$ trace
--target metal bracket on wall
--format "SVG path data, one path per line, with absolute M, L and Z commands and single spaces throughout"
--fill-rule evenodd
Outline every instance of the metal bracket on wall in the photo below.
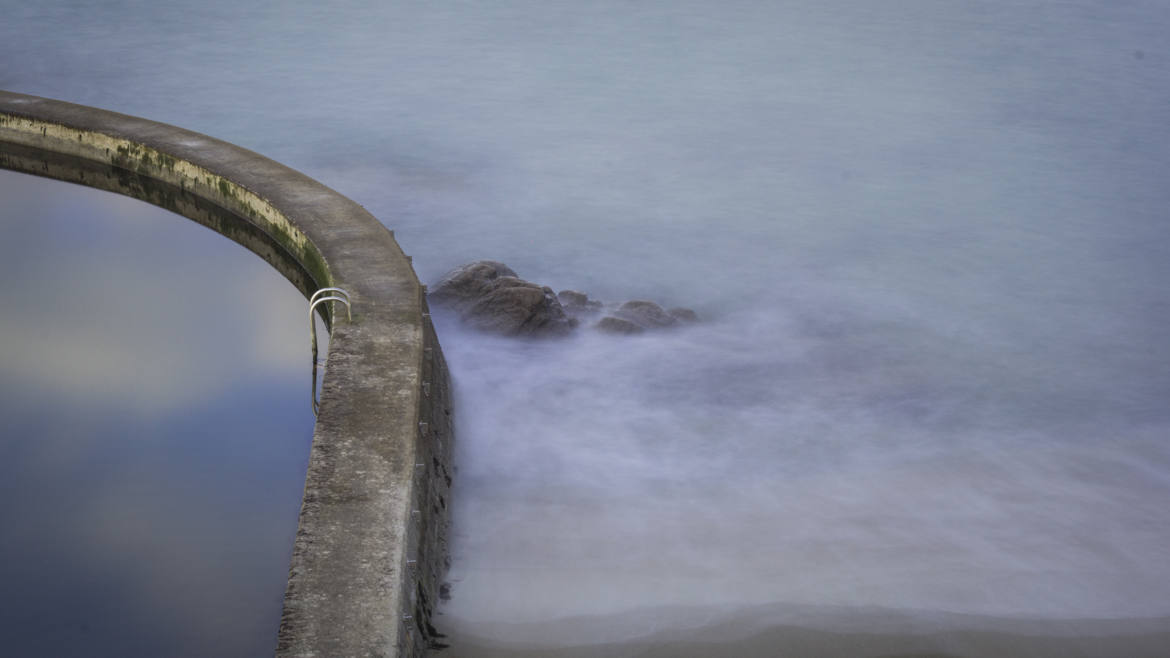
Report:
M 309 318 L 312 350 L 312 386 L 311 393 L 312 407 L 315 417 L 319 412 L 319 402 L 317 396 L 317 381 L 318 351 L 316 327 L 314 313 L 317 306 L 322 303 L 336 301 L 345 304 L 347 311 L 347 320 L 352 322 L 351 308 L 348 292 L 343 289 L 334 287 L 328 287 L 317 290 L 310 298 Z

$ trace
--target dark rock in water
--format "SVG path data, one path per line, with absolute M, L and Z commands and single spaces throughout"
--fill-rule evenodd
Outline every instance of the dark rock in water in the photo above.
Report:
M 572 290 L 563 290 L 558 293 L 558 298 L 565 310 L 571 312 L 579 311 L 596 312 L 601 310 L 602 306 L 601 301 L 590 300 L 586 294 Z
M 428 298 L 432 301 L 451 306 L 458 306 L 470 303 L 490 291 L 495 280 L 500 277 L 510 277 L 518 280 L 518 276 L 513 270 L 502 263 L 487 260 L 465 264 L 449 272 L 429 291 Z
M 429 299 L 437 305 L 450 307 L 458 312 L 465 323 L 480 330 L 506 335 L 563 335 L 569 333 L 574 326 L 551 289 L 519 278 L 515 272 L 502 263 L 491 261 L 479 261 L 459 267 L 447 274 L 430 292 Z
M 573 327 L 551 290 L 523 280 L 508 277 L 497 279 L 497 285 L 462 311 L 462 316 L 467 323 L 481 330 L 509 335 L 525 334 L 536 335 L 564 335 Z
M 557 294 L 564 310 L 574 327 L 578 326 L 582 321 L 590 321 L 601 312 L 602 308 L 601 302 L 589 299 L 585 293 L 571 290 L 563 290 Z
M 577 306 L 583 306 L 589 301 L 588 296 L 584 293 L 572 290 L 563 290 L 558 293 L 558 298 L 564 307 Z
M 615 313 L 617 317 L 634 323 L 642 328 L 660 328 L 674 325 L 678 321 L 656 303 L 642 300 L 625 302 Z
M 454 309 L 465 324 L 483 331 L 506 335 L 546 336 L 567 334 L 582 323 L 591 323 L 604 312 L 609 313 L 591 326 L 601 331 L 617 334 L 636 334 L 648 329 L 658 329 L 699 320 L 693 310 L 673 307 L 669 312 L 654 302 L 641 300 L 629 301 L 616 308 L 591 299 L 584 293 L 568 289 L 554 295 L 551 288 L 521 279 L 511 268 L 497 261 L 484 260 L 463 265 L 445 275 L 431 290 L 428 297 L 432 304 Z
M 612 316 L 606 316 L 599 321 L 593 328 L 607 333 L 622 334 L 635 334 L 642 333 L 645 329 L 637 324 L 628 320 Z

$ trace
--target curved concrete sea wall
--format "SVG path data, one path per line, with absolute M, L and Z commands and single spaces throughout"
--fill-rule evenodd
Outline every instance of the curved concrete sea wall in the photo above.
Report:
M 447 500 L 451 479 L 450 453 L 453 436 L 447 369 L 427 311 L 424 290 L 391 232 L 358 204 L 302 174 L 246 149 L 177 127 L 84 106 L 0 91 L 0 166 L 118 192 L 151 202 L 209 226 L 260 255 L 307 295 L 322 287 L 346 288 L 352 303 L 352 320 L 323 313 L 332 327 L 329 351 L 276 651 L 279 656 L 416 656 L 424 654 L 435 636 L 430 621 L 447 563 Z

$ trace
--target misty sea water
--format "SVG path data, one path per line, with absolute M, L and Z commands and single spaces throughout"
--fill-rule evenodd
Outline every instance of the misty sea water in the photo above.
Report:
M 182 126 L 240 144 L 307 173 L 361 203 L 393 230 L 425 283 L 470 259 L 499 259 L 530 280 L 608 300 L 645 299 L 696 309 L 704 322 L 682 331 L 621 340 L 584 331 L 564 342 L 521 343 L 469 334 L 450 321 L 438 327 L 456 386 L 458 446 L 451 598 L 438 619 L 459 655 L 520 655 L 517 648 L 636 643 L 718 626 L 727 642 L 777 627 L 922 633 L 975 626 L 1026 635 L 1121 632 L 1078 620 L 1146 620 L 1124 632 L 1165 635 L 1170 608 L 1170 233 L 1166 108 L 1170 106 L 1170 9 L 1162 2 L 960 0 L 701 2 L 206 3 L 182 8 L 143 2 L 47 2 L 8 6 L 0 32 L 0 88 L 103 107 Z M 914 651 L 976 655 L 952 637 Z M 894 621 L 854 620 L 856 610 L 895 611 Z M 1140 655 L 1081 642 L 1085 655 Z M 997 655 L 1031 654 L 1020 639 Z

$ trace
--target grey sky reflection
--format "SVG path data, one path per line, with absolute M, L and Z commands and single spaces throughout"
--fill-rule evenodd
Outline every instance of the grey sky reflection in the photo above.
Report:
M 307 399 L 305 302 L 298 292 L 258 258 L 216 234 L 165 211 L 111 194 L 0 170 L 0 228 L 5 246 L 0 275 L 9 284 L 0 293 L 0 397 L 5 426 L 0 465 L 0 520 L 5 528 L 0 573 L 7 584 L 0 606 L 4 634 L 18 655 L 264 655 L 273 647 L 313 422 Z

